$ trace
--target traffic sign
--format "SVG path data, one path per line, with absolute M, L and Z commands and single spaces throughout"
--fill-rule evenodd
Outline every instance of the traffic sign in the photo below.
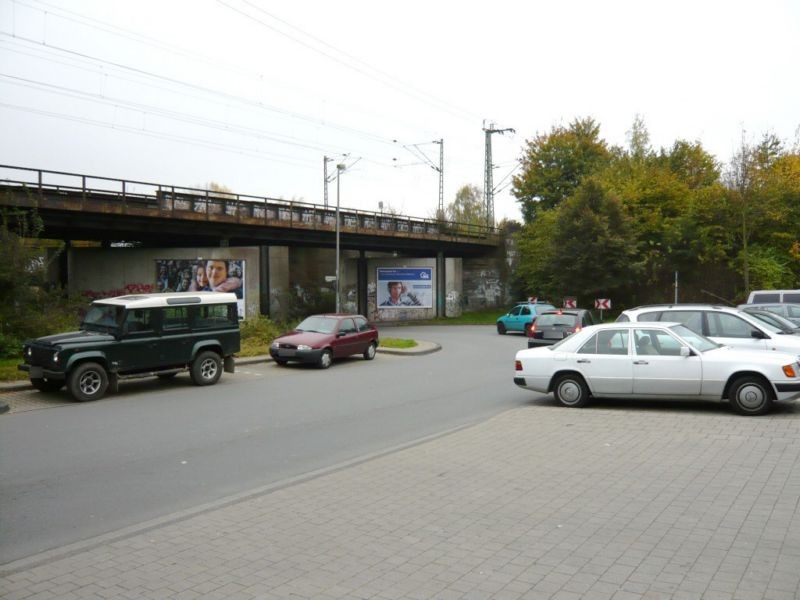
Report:
M 570 309 L 574 309 L 577 308 L 577 299 L 574 297 L 565 297 L 564 300 L 564 308 Z
M 329 275 L 324 277 L 326 282 L 331 282 L 336 281 L 337 277 L 334 275 Z
M 595 309 L 606 310 L 611 308 L 611 299 L 595 299 Z

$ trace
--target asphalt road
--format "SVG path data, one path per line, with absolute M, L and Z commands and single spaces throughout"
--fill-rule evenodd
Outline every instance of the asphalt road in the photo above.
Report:
M 440 343 L 443 350 L 426 356 L 396 356 L 380 354 L 371 363 L 359 358 L 344 359 L 325 371 L 298 365 L 281 368 L 273 363 L 245 366 L 210 388 L 193 387 L 185 374 L 167 382 L 152 379 L 123 383 L 119 393 L 94 403 L 76 403 L 0 416 L 0 564 L 308 473 L 480 421 L 509 408 L 532 401 L 535 395 L 517 388 L 512 382 L 514 353 L 525 346 L 525 338 L 518 335 L 498 336 L 493 327 L 483 326 L 385 328 L 383 336 L 416 338 Z

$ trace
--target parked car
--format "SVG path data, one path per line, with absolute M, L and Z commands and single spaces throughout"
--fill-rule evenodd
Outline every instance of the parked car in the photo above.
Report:
M 764 350 L 786 352 L 796 356 L 800 355 L 800 336 L 795 336 L 761 321 L 746 313 L 730 307 L 707 304 L 671 304 L 643 306 L 623 311 L 618 318 L 617 322 L 665 321 L 682 323 L 692 330 L 705 336 L 718 343 L 747 350 Z
M 796 303 L 761 303 L 757 304 L 744 304 L 737 306 L 741 310 L 749 311 L 752 309 L 757 309 L 769 311 L 781 316 L 793 322 L 796 326 L 800 326 L 800 304 Z
M 753 304 L 776 303 L 800 303 L 800 289 L 792 290 L 756 290 L 751 292 L 748 297 L 747 304 Z
M 507 313 L 499 317 L 496 322 L 497 332 L 502 335 L 508 332 L 522 332 L 527 335 L 530 327 L 540 313 L 544 311 L 556 309 L 551 303 L 538 302 L 525 302 L 519 303 L 515 306 Z
M 23 363 L 18 368 L 28 373 L 33 386 L 42 391 L 57 391 L 66 385 L 71 395 L 78 401 L 98 400 L 109 390 L 116 391 L 120 379 L 154 376 L 169 378 L 184 370 L 189 370 L 193 382 L 198 385 L 211 385 L 218 381 L 223 371 L 234 373 L 234 354 L 240 350 L 240 336 L 236 297 L 234 293 L 198 292 L 186 293 L 137 294 L 99 300 L 91 304 L 78 331 L 53 335 L 26 341 L 23 348 Z
M 337 314 L 322 314 L 307 317 L 293 330 L 275 339 L 270 346 L 270 354 L 277 364 L 282 366 L 291 361 L 316 364 L 323 369 L 330 367 L 334 359 L 361 353 L 365 360 L 372 360 L 375 356 L 379 340 L 378 330 L 361 315 Z
M 796 355 L 779 352 L 745 351 L 724 347 L 680 324 L 656 323 L 618 322 L 591 326 L 551 346 L 521 350 L 516 354 L 514 384 L 524 388 L 543 393 L 552 392 L 562 405 L 570 407 L 584 406 L 591 397 L 728 401 L 734 410 L 744 415 L 759 415 L 768 412 L 774 400 L 788 401 L 800 398 L 800 366 Z
M 542 312 L 530 329 L 528 343 L 528 348 L 552 344 L 588 326 L 596 323 L 590 311 L 585 309 L 557 309 Z
M 761 321 L 771 325 L 788 333 L 796 334 L 800 334 L 800 326 L 788 319 L 771 311 L 747 307 L 739 310 L 741 310 Z

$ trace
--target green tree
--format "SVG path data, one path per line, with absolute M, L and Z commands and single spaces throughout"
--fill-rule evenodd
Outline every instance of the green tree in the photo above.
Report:
M 76 312 L 59 289 L 52 289 L 47 282 L 47 273 L 50 262 L 56 258 L 57 253 L 48 252 L 48 248 L 38 238 L 43 228 L 41 218 L 34 212 L 6 208 L 0 212 L 0 251 L 4 257 L 0 264 L 0 356 L 19 356 L 24 338 L 40 336 L 77 325 Z
M 486 209 L 480 188 L 474 185 L 464 185 L 457 192 L 453 201 L 446 208 L 446 212 L 447 220 L 455 224 L 474 225 L 484 225 L 486 222 Z
M 575 119 L 568 127 L 553 127 L 549 133 L 538 135 L 532 140 L 527 141 L 520 163 L 522 171 L 513 177 L 512 192 L 520 203 L 525 223 L 532 223 L 538 211 L 553 208 L 572 195 L 584 178 L 606 165 L 611 156 L 605 142 L 599 136 L 600 126 L 592 118 Z

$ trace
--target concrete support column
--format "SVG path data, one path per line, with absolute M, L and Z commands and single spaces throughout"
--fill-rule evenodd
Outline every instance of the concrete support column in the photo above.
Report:
M 268 268 L 269 272 L 269 301 L 270 305 L 269 312 L 271 318 L 284 319 L 288 316 L 287 306 L 281 306 L 281 296 L 285 299 L 291 294 L 289 271 L 289 248 L 285 246 L 269 246 L 269 264 Z
M 367 302 L 367 261 L 364 250 L 360 250 L 358 259 L 357 260 L 357 293 L 358 313 L 368 317 Z
M 445 262 L 444 253 L 440 251 L 437 253 L 436 262 L 436 317 L 442 317 L 446 316 L 446 283 Z
M 61 253 L 58 257 L 58 272 L 57 277 L 59 285 L 64 289 L 69 289 L 69 257 L 71 249 L 71 240 L 65 240 L 63 249 Z
M 261 315 L 270 316 L 270 270 L 269 266 L 270 250 L 270 246 L 259 246 L 259 311 Z

